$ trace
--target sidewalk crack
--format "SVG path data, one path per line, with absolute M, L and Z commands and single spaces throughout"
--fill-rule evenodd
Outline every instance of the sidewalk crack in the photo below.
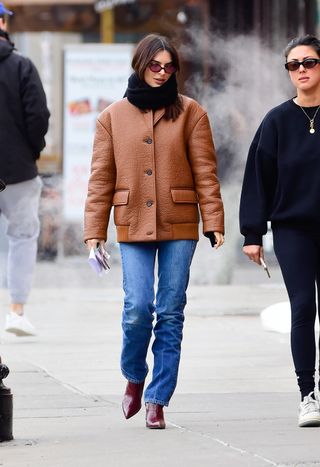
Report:
M 33 365 L 35 366 L 41 370 L 45 375 L 53 380 L 58 384 L 72 392 L 92 400 L 95 402 L 105 402 L 109 405 L 113 407 L 118 407 L 118 404 L 115 403 L 97 395 L 89 394 L 82 391 L 80 389 L 73 385 L 69 383 L 67 383 L 53 375 L 46 369 L 45 368 L 38 365 Z
M 284 464 L 279 464 L 265 457 L 260 455 L 243 449 L 233 445 L 227 442 L 215 437 L 209 433 L 198 431 L 192 430 L 188 428 L 181 426 L 171 422 L 168 422 L 168 424 L 183 431 L 199 436 L 206 438 L 219 444 L 225 447 L 241 454 L 242 455 L 247 455 L 263 461 L 268 464 L 275 467 L 282 467 Z

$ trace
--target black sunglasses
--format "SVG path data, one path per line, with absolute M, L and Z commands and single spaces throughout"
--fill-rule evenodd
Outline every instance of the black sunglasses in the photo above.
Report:
M 301 65 L 306 69 L 311 69 L 315 67 L 319 62 L 320 64 L 320 59 L 312 58 L 307 58 L 302 61 L 297 61 L 295 60 L 285 63 L 285 68 L 289 71 L 295 71 L 299 69 L 300 65 Z
M 162 67 L 159 63 L 154 62 L 150 62 L 148 66 L 149 69 L 153 72 L 157 73 L 161 71 L 162 69 L 168 74 L 172 74 L 176 72 L 177 70 L 177 68 L 171 63 L 167 64 Z

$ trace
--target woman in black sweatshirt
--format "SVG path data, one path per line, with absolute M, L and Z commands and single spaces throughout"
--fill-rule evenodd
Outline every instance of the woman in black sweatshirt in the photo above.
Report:
M 316 350 L 314 325 L 317 312 L 316 291 L 319 297 L 320 265 L 320 40 L 309 35 L 291 40 L 285 51 L 286 67 L 293 85 L 296 89 L 296 96 L 274 108 L 266 115 L 257 131 L 250 148 L 243 183 L 240 206 L 240 229 L 245 238 L 243 252 L 253 261 L 260 265 L 263 258 L 262 236 L 267 233 L 267 221 L 271 221 L 275 252 L 281 268 L 291 305 L 291 347 L 295 369 L 301 394 L 301 401 L 299 409 L 299 426 L 320 426 L 320 413 L 319 396 L 315 392 L 315 372 Z

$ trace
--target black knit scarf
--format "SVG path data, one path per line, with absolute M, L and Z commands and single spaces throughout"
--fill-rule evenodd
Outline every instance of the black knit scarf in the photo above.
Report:
M 162 85 L 158 87 L 150 87 L 145 81 L 141 80 L 136 73 L 133 73 L 128 80 L 128 86 L 124 96 L 126 97 L 130 103 L 143 110 L 155 110 L 167 107 L 176 101 L 178 94 L 178 88 L 175 74 L 172 74 L 170 78 Z

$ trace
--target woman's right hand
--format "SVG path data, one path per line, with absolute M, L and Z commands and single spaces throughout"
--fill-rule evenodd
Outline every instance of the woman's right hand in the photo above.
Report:
M 91 250 L 91 248 L 96 248 L 98 243 L 102 246 L 103 249 L 105 242 L 105 240 L 103 239 L 88 239 L 86 242 L 86 243 L 88 250 Z
M 247 245 L 243 247 L 243 253 L 251 260 L 255 262 L 259 265 L 261 265 L 261 263 L 260 258 L 264 259 L 264 254 L 263 247 L 259 245 Z

